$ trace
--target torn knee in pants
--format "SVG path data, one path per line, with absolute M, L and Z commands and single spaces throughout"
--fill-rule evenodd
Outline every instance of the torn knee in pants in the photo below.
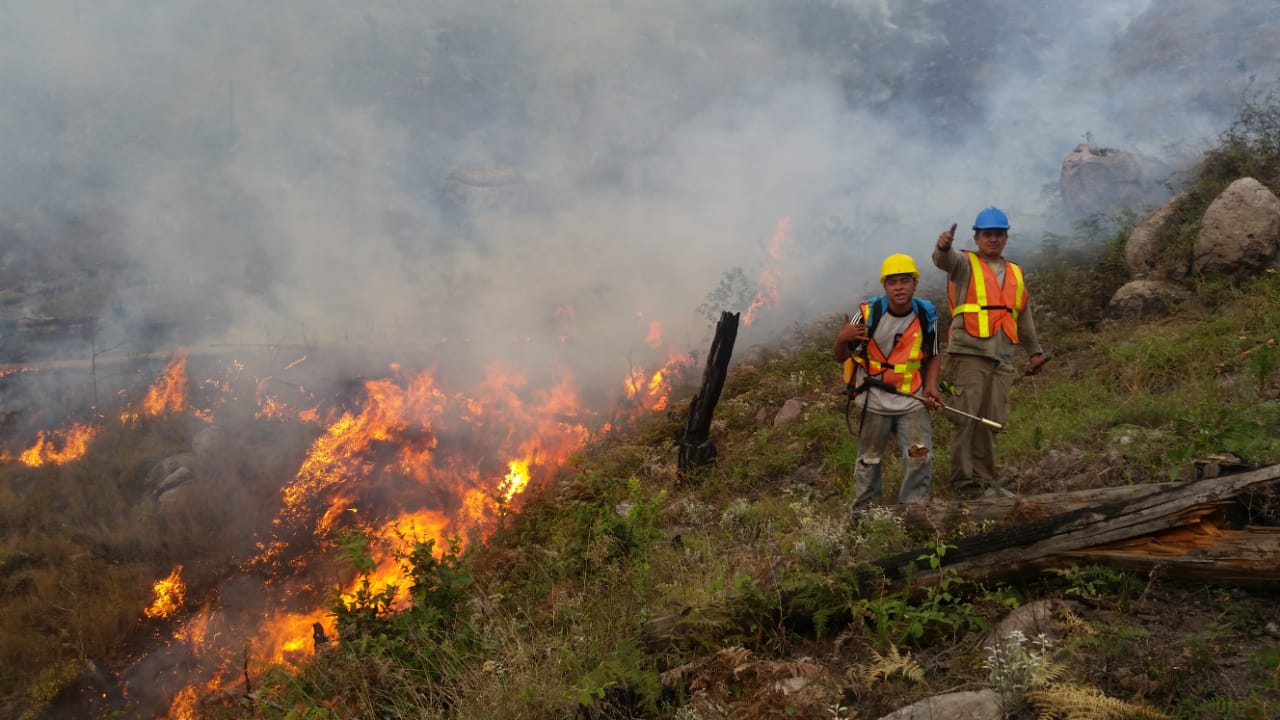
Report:
M 910 466 L 919 466 L 929 461 L 930 457 L 929 447 L 920 445 L 914 445 L 908 448 L 906 461 Z

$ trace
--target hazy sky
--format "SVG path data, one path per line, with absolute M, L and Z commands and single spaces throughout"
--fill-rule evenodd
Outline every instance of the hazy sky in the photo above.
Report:
M 708 320 L 695 311 L 735 267 L 752 283 L 768 268 L 777 275 L 779 306 L 762 311 L 745 340 L 853 306 L 886 253 L 906 251 L 925 264 L 932 238 L 953 221 L 965 227 L 982 206 L 998 203 L 1012 215 L 1016 241 L 1031 243 L 1059 221 L 1053 188 L 1063 156 L 1082 141 L 1157 154 L 1196 152 L 1227 123 L 1235 108 L 1168 107 L 1181 78 L 1144 67 L 1111 67 L 1135 17 L 1178 0 L 1088 2 L 820 0 L 727 1 L 520 0 L 273 0 L 49 0 L 0 4 L 0 220 L 8 238 L 29 236 L 65 250 L 68 267 L 97 265 L 104 313 L 126 331 L 149 319 L 200 319 L 212 340 L 230 338 L 403 348 L 408 363 L 440 353 L 465 361 L 560 354 L 558 337 L 569 333 L 608 375 L 651 352 L 644 342 L 650 321 L 661 321 L 670 349 L 703 352 Z M 1245 87 L 1245 75 L 1228 62 L 1214 89 Z M 785 218 L 791 231 L 775 260 L 769 244 Z M 68 217 L 89 228 L 68 234 Z

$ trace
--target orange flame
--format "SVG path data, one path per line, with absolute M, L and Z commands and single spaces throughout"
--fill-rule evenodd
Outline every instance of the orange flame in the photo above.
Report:
M 161 376 L 149 389 L 141 405 L 141 410 L 122 413 L 120 417 L 122 422 L 127 423 L 135 422 L 142 416 L 156 416 L 166 413 L 174 413 L 182 411 L 186 406 L 188 383 L 186 368 L 187 353 L 183 351 L 178 353 L 170 360 Z
M 81 458 L 85 453 L 96 432 L 92 425 L 76 423 L 66 430 L 56 431 L 40 431 L 34 444 L 20 454 L 19 460 L 24 464 L 33 468 L 49 464 L 63 464 Z
M 189 686 L 181 689 L 170 705 L 166 720 L 197 720 L 199 716 L 199 689 L 194 686 Z
M 178 564 L 166 578 L 156 581 L 153 585 L 155 599 L 150 607 L 143 611 L 147 618 L 170 618 L 182 605 L 185 600 L 186 587 L 180 576 L 183 566 Z
M 784 249 L 791 244 L 791 219 L 785 216 L 777 224 L 768 249 L 769 260 L 761 271 L 759 280 L 761 288 L 756 294 L 747 310 L 742 315 L 742 323 L 749 326 L 754 319 L 756 311 L 776 304 L 779 297 L 777 282 L 781 273 L 778 263 L 782 258 Z
M 188 385 L 186 370 L 187 352 L 179 352 L 171 359 L 159 381 L 152 385 L 142 403 L 143 412 L 148 415 L 155 416 L 168 412 L 179 412 L 185 408 Z
M 509 471 L 505 477 L 502 486 L 502 495 L 504 502 L 509 502 L 516 495 L 523 491 L 529 480 L 529 459 L 512 460 L 508 463 Z
M 309 504 L 315 499 L 324 497 L 329 489 L 368 474 L 375 444 L 401 437 L 411 430 L 418 443 L 400 443 L 395 453 L 398 457 L 393 465 L 411 473 L 428 462 L 435 440 L 429 419 L 442 413 L 446 398 L 436 387 L 432 376 L 424 373 L 413 379 L 406 389 L 387 379 L 367 381 L 365 387 L 367 398 L 364 409 L 358 414 L 345 413 L 314 442 L 295 478 L 283 491 L 285 517 L 296 520 L 304 516 Z M 322 532 L 332 526 L 327 519 L 317 530 Z
M 660 321 L 651 321 L 649 324 L 649 330 L 645 341 L 648 346 L 655 349 L 661 346 L 662 342 L 662 325 Z
M 693 363 L 691 357 L 686 355 L 672 355 L 660 369 L 648 376 L 642 369 L 633 369 L 625 381 L 626 397 L 635 402 L 641 410 L 652 411 L 664 411 L 668 405 L 674 377 Z

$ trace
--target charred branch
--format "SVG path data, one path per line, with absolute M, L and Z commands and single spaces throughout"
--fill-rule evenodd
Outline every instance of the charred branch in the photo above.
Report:
M 725 383 L 738 328 L 740 313 L 722 312 L 708 356 L 700 389 L 691 402 L 687 424 L 679 443 L 678 470 L 683 473 L 714 463 L 716 456 L 716 448 L 710 438 L 710 429 L 714 411 Z

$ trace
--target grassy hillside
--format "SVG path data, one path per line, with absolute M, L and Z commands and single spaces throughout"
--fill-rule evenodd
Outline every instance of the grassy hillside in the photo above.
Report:
M 1088 706 L 1100 717 L 1263 718 L 1280 713 L 1280 596 L 1177 583 L 1100 567 L 1073 567 L 1007 585 L 985 586 L 946 571 L 949 545 L 990 528 L 981 523 L 912 526 L 888 509 L 849 515 L 856 444 L 846 425 L 839 369 L 828 353 L 839 319 L 834 315 L 797 329 L 787 341 L 735 360 L 711 430 L 719 462 L 689 478 L 677 475 L 673 439 L 683 426 L 692 377 L 670 407 L 587 447 L 549 481 L 531 489 L 483 546 L 440 548 L 421 543 L 403 559 L 414 582 L 411 610 L 391 613 L 385 588 L 372 584 L 351 602 L 334 601 L 340 636 L 301 667 L 245 666 L 251 692 L 202 698 L 198 715 L 211 718 L 675 718 L 701 720 L 736 717 L 875 718 L 922 697 L 953 689 L 996 688 L 1011 718 L 1068 717 L 1067 707 Z M 1194 459 L 1225 452 L 1256 466 L 1280 463 L 1280 277 L 1271 272 L 1245 281 L 1189 280 L 1195 298 L 1161 318 L 1122 322 L 1105 317 L 1105 302 L 1124 279 L 1120 254 L 1125 232 L 1107 237 L 1084 225 L 1078 238 L 1047 238 L 1044 254 L 1027 262 L 1042 336 L 1056 356 L 1042 375 L 1018 380 L 1001 453 L 1002 482 L 1024 494 L 1159 482 L 1185 477 Z M 224 518 L 264 513 L 307 446 L 308 431 L 277 422 L 243 422 L 247 453 L 214 473 L 238 489 L 233 508 L 222 494 L 195 497 L 189 513 L 158 526 L 123 481 L 191 442 L 192 425 L 174 418 L 149 420 L 101 437 L 80 464 L 6 469 L 0 491 L 3 710 L 33 718 L 97 662 L 111 663 L 150 597 L 150 581 L 186 559 L 193 587 L 236 571 L 216 549 L 244 544 Z M 1201 169 L 1175 238 L 1189 239 L 1205 206 L 1229 180 L 1247 172 L 1280 190 L 1280 111 L 1272 101 L 1249 107 Z M 921 595 L 887 592 L 856 571 L 870 561 L 914 549 L 945 572 L 942 586 Z M 993 652 L 984 632 L 1015 608 L 1058 599 L 1064 633 Z M 946 478 L 948 421 L 940 414 L 935 421 L 935 478 Z M 776 413 L 788 399 L 803 403 L 798 420 L 774 426 Z M 353 569 L 363 567 L 367 550 L 355 537 L 345 547 Z M 891 494 L 902 472 L 890 461 L 885 481 Z M 211 550 L 194 561 L 173 549 L 191 546 Z M 935 479 L 934 495 L 950 497 L 947 486 Z M 1189 242 L 1172 242 L 1170 252 L 1189 252 Z
M 1060 684 L 1119 717 L 1146 708 L 1185 718 L 1258 718 L 1280 709 L 1280 648 L 1273 622 L 1280 599 L 1227 588 L 1188 587 L 1099 567 L 1077 567 L 1016 586 L 978 587 L 952 575 L 941 589 L 920 600 L 852 586 L 856 564 L 917 547 L 930 548 L 945 568 L 947 543 L 984 527 L 911 527 L 887 510 L 852 518 L 848 512 L 856 445 L 845 426 L 838 368 L 827 354 L 836 319 L 798 330 L 792 342 L 736 362 L 712 428 L 720 462 L 692 478 L 677 477 L 671 440 L 682 425 L 683 404 L 585 451 L 552 483 L 536 491 L 484 548 L 416 566 L 421 603 L 405 615 L 382 615 L 374 607 L 344 608 L 345 639 L 297 675 L 277 674 L 255 694 L 254 712 L 263 717 L 643 718 L 876 717 L 912 700 L 950 688 L 996 687 L 1006 691 L 1016 718 L 1065 700 L 1035 694 L 1030 674 L 1058 669 Z M 1022 493 L 1163 481 L 1181 477 L 1196 457 L 1227 451 L 1256 466 L 1280 461 L 1280 409 L 1275 338 L 1280 337 L 1280 278 L 1269 274 L 1236 286 L 1202 284 L 1198 300 L 1155 322 L 1091 324 L 1047 308 L 1044 333 L 1057 354 L 1046 375 L 1019 381 L 1000 461 Z M 1045 598 L 1073 600 L 1072 633 L 1046 647 L 1031 647 L 994 669 L 981 632 L 1018 605 Z M 800 420 L 777 428 L 772 421 L 783 401 L 796 398 L 805 406 Z M 1074 280 L 1040 272 L 1030 282 L 1049 297 Z M 940 421 L 935 477 L 946 477 L 945 421 Z M 220 717 L 240 716 L 246 699 L 223 700 Z

